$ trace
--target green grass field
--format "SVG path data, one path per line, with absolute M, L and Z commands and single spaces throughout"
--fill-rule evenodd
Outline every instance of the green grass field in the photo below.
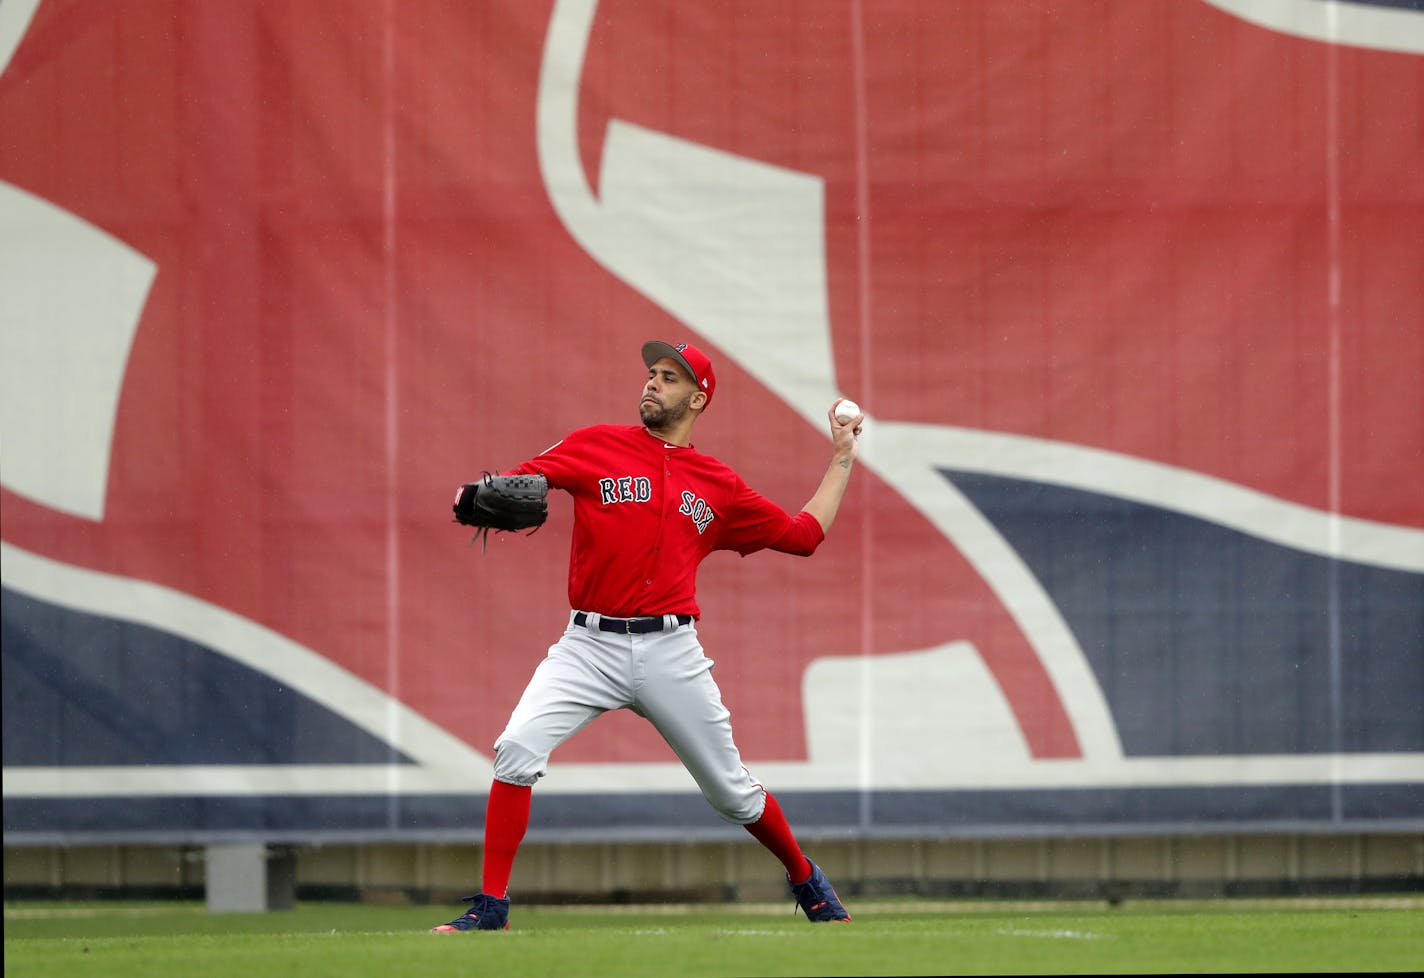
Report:
M 1111 974 L 1424 971 L 1424 897 L 1329 899 L 1091 903 L 855 900 L 851 925 L 811 925 L 784 906 L 751 905 L 608 907 L 516 907 L 510 932 L 434 936 L 425 930 L 455 914 L 458 908 L 305 903 L 288 912 L 210 915 L 199 903 L 6 904 L 3 972 L 7 977 L 224 978 L 395 976 L 619 976 L 829 976 L 1003 974 Z

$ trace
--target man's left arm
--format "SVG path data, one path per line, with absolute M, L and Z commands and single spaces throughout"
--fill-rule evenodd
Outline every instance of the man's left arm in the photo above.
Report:
M 834 448 L 832 459 L 816 492 L 793 519 L 790 527 L 770 548 L 778 551 L 807 557 L 817 549 L 834 522 L 849 482 L 850 475 L 858 452 L 858 436 L 864 415 L 859 415 L 843 422 L 836 419 L 833 404 L 828 416 Z
M 816 492 L 804 506 L 803 511 L 811 515 L 820 525 L 823 533 L 828 533 L 835 519 L 848 484 L 851 472 L 858 453 L 858 436 L 864 416 L 860 415 L 842 422 L 836 418 L 833 404 L 828 416 L 834 449 L 831 462 Z

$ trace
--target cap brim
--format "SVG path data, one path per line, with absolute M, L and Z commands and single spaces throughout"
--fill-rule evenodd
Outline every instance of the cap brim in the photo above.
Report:
M 648 341 L 642 347 L 642 356 L 646 366 L 650 367 L 663 358 L 669 358 L 679 363 L 693 380 L 695 384 L 700 384 L 702 380 L 681 353 L 676 350 L 672 345 L 662 341 Z

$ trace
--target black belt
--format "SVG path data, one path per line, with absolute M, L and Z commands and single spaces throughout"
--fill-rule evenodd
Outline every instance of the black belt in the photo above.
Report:
M 603 631 L 627 634 L 641 634 L 662 631 L 666 626 L 665 616 L 652 616 L 626 619 L 599 617 L 598 628 Z M 575 612 L 573 620 L 576 625 L 586 626 L 590 617 L 584 612 Z M 693 619 L 691 615 L 676 615 L 678 625 L 684 626 L 692 623 Z

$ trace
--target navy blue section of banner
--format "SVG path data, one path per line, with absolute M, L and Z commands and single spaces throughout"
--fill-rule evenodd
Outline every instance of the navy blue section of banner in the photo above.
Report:
M 1103 495 L 1045 484 L 948 470 L 941 473 L 979 509 L 1023 560 L 1062 615 L 1082 649 L 1109 704 L 1126 756 L 1415 752 L 1424 746 L 1424 576 L 1305 553 L 1181 513 Z
M 1363 7 L 1380 7 L 1424 12 L 1424 0 L 1344 0 L 1344 2 Z
M 0 639 L 3 643 L 3 764 L 7 766 L 362 764 L 409 763 L 409 758 L 319 703 L 238 662 L 182 638 L 149 627 L 79 612 L 44 602 L 7 588 L 0 603 Z
M 1275 785 L 1075 789 L 848 792 L 777 792 L 777 798 L 801 837 L 1003 837 L 1264 831 L 1424 831 L 1424 783 L 1397 784 Z M 422 837 L 480 841 L 485 797 L 479 796 L 325 796 L 165 798 L 4 798 L 6 843 L 25 844 L 114 840 L 187 841 L 248 836 L 280 841 L 345 839 L 365 841 Z M 720 820 L 699 795 L 630 794 L 552 795 L 535 792 L 529 835 L 530 840 L 623 839 L 653 840 L 743 839 L 745 830 Z

